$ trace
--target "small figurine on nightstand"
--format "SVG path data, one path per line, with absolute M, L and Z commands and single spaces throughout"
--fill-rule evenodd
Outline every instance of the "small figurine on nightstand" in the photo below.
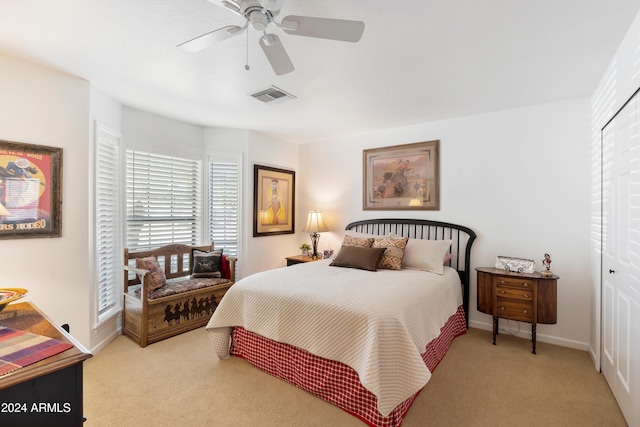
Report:
M 553 274 L 551 270 L 550 271 L 550 266 L 552 261 L 550 255 L 551 254 L 545 253 L 542 262 L 545 268 L 545 269 L 541 271 L 541 275 L 544 276 L 552 276 Z

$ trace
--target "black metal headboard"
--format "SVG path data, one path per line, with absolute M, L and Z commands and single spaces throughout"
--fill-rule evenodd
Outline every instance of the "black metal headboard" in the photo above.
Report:
M 475 232 L 465 226 L 437 221 L 416 219 L 371 219 L 353 222 L 347 225 L 345 229 L 364 233 L 380 235 L 391 233 L 404 237 L 426 240 L 452 240 L 450 251 L 452 256 L 448 265 L 457 270 L 460 276 L 463 288 L 463 305 L 465 312 L 465 317 L 468 327 L 469 315 L 470 262 L 471 247 L 476 237 Z

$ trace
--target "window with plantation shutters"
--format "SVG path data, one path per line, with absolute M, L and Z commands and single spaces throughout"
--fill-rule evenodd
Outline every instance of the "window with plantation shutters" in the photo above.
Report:
M 119 300 L 117 291 L 122 278 L 120 238 L 121 211 L 120 194 L 120 138 L 118 134 L 97 123 L 95 159 L 96 164 L 95 179 L 95 215 L 97 291 L 97 319 L 99 323 L 119 309 Z
M 200 235 L 201 199 L 201 162 L 197 160 L 175 157 L 132 150 L 127 150 L 126 190 L 127 194 L 127 220 L 126 245 L 132 251 L 146 250 L 172 243 L 180 243 L 190 245 L 197 245 L 201 243 Z
M 208 194 L 209 222 L 208 226 L 209 240 L 215 243 L 215 248 L 223 248 L 226 255 L 237 257 L 239 248 L 240 202 L 240 178 L 241 156 L 237 154 L 226 154 L 213 154 L 209 156 L 208 167 Z

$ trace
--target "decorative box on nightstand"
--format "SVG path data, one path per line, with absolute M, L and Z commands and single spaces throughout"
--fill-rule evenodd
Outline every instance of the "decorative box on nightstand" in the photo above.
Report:
M 543 276 L 539 273 L 516 273 L 489 267 L 477 268 L 477 309 L 482 312 L 493 315 L 493 344 L 496 345 L 496 335 L 498 335 L 498 319 L 502 318 L 531 323 L 532 337 L 532 353 L 536 354 L 536 324 L 555 324 L 557 320 L 557 284 L 558 276 Z
M 294 255 L 296 256 L 292 256 L 286 257 L 287 265 L 288 266 L 289 266 L 302 263 L 311 262 L 319 260 L 323 258 L 313 258 L 307 255 Z

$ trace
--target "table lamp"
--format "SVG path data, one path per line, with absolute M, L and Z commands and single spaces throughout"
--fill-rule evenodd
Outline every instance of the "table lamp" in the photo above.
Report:
M 306 223 L 302 231 L 310 233 L 312 244 L 312 252 L 309 256 L 312 258 L 316 259 L 320 257 L 320 255 L 317 250 L 319 238 L 320 236 L 319 232 L 323 232 L 328 231 L 323 221 L 322 212 L 313 210 L 315 211 L 309 211 Z

